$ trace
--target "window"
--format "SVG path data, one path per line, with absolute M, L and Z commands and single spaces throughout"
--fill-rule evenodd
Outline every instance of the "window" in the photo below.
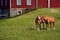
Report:
M 17 1 L 17 5 L 21 5 L 21 0 L 17 0 L 16 3 Z
M 27 5 L 31 5 L 31 0 L 27 0 Z

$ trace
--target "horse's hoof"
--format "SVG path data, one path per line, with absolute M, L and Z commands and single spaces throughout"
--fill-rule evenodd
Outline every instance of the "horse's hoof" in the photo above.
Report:
M 39 30 L 41 29 L 37 28 L 38 31 L 41 31 Z
M 55 28 L 52 29 L 55 30 Z
M 50 28 L 47 28 L 47 30 L 50 30 Z

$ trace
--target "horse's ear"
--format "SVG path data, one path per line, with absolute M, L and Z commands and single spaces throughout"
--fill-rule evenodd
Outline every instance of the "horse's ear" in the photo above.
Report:
M 37 17 L 39 17 L 38 15 Z
M 45 17 L 47 16 L 42 16 Z

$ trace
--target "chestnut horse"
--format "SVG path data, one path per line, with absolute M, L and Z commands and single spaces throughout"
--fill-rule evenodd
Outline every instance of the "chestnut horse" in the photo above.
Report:
M 41 18 L 45 21 L 48 31 L 50 28 L 52 23 L 54 31 L 55 29 L 55 18 L 54 17 L 50 17 L 44 16 Z
M 43 23 L 43 29 L 44 27 L 44 20 L 42 20 L 40 16 L 37 16 L 35 20 L 35 22 L 37 30 L 40 30 L 41 28 L 41 23 Z

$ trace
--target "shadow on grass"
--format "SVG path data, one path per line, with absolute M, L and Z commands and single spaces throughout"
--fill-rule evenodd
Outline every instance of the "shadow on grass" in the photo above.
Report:
M 36 28 L 28 28 L 25 30 L 32 31 L 36 31 Z
M 26 30 L 38 30 L 35 28 L 29 28 Z M 41 30 L 48 30 L 45 28 L 41 28 Z
M 32 10 L 25 10 L 25 13 L 12 17 L 6 17 L 8 18 L 5 17 L 1 18 L 2 20 L 5 19 L 9 19 L 18 17 L 29 13 L 30 12 L 37 10 L 38 9 L 32 9 L 34 10 L 30 9 Z
M 6 21 L 6 18 L 2 18 L 2 20 L 0 17 L 0 22 L 2 22 Z
M 41 30 L 48 30 L 45 28 L 41 28 Z
M 29 28 L 26 30 L 37 30 L 34 28 Z
M 60 19 L 60 17 L 57 17 L 57 19 Z

